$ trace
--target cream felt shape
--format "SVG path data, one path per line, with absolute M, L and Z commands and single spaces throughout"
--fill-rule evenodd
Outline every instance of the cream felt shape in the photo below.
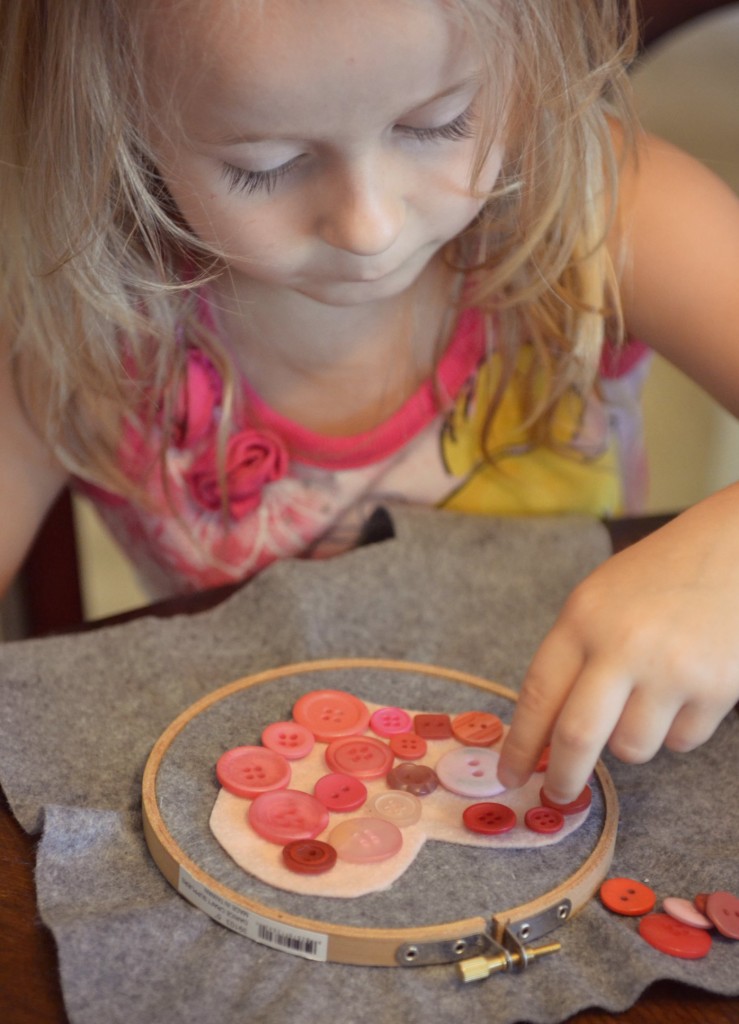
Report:
M 561 841 L 581 826 L 590 809 L 565 817 L 564 827 L 557 833 L 543 834 L 530 831 L 524 824 L 524 815 L 529 808 L 539 806 L 543 774 L 536 772 L 525 786 L 493 796 L 477 798 L 458 796 L 440 786 L 430 794 L 421 797 L 422 815 L 418 823 L 402 829 L 403 845 L 397 854 L 381 862 L 360 864 L 338 860 L 331 870 L 321 875 L 298 874 L 284 866 L 281 846 L 261 838 L 248 824 L 249 800 L 235 796 L 224 789 L 220 789 L 210 817 L 210 828 L 217 841 L 239 866 L 262 881 L 274 887 L 302 894 L 350 898 L 389 888 L 410 866 L 427 839 L 492 849 L 517 849 L 547 846 Z M 516 813 L 518 823 L 511 831 L 498 835 L 482 835 L 469 830 L 462 821 L 463 809 L 482 800 L 508 805 Z M 310 754 L 303 759 L 291 762 L 292 775 L 288 788 L 312 794 L 316 781 L 331 771 L 325 760 L 326 743 L 317 742 Z M 342 821 L 369 816 L 368 805 L 375 795 L 388 790 L 385 777 L 373 780 L 363 780 L 368 792 L 366 805 L 351 813 L 329 813 L 329 824 L 316 838 L 326 842 L 332 829 Z M 446 753 L 462 746 L 455 738 L 429 741 L 426 755 L 415 762 L 434 768 Z M 505 734 L 490 750 L 499 751 Z M 365 702 L 371 713 L 379 706 Z

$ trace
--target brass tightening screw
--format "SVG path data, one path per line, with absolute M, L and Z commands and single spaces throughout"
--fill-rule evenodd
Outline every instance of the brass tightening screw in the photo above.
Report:
M 494 973 L 524 966 L 530 960 L 558 952 L 561 948 L 561 943 L 556 941 L 536 948 L 525 947 L 525 961 L 519 952 L 501 953 L 490 957 L 480 956 L 461 961 L 457 965 L 457 969 L 461 978 L 465 983 L 485 979 Z

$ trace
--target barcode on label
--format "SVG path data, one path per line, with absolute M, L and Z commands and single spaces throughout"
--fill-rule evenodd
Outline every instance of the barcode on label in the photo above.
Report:
M 273 946 L 311 957 L 318 956 L 320 943 L 315 940 L 297 935 L 284 932 L 260 924 L 258 928 L 258 941 Z

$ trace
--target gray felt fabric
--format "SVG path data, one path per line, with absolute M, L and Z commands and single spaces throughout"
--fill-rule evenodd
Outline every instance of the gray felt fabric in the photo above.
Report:
M 147 755 L 165 727 L 199 697 L 255 671 L 319 657 L 392 657 L 464 670 L 517 688 L 532 654 L 571 587 L 609 553 L 606 532 L 591 520 L 491 520 L 427 511 L 393 510 L 395 537 L 325 563 L 290 562 L 275 566 L 214 611 L 165 621 L 152 618 L 86 635 L 0 646 L 0 781 L 21 824 L 31 833 L 43 829 L 37 872 L 40 908 L 58 943 L 66 1009 L 74 1024 L 244 1022 L 278 1024 L 306 1019 L 415 1024 L 433 1019 L 554 1024 L 590 1004 L 621 1011 L 657 978 L 675 978 L 725 995 L 739 995 L 739 946 L 718 938 L 705 961 L 679 961 L 652 950 L 636 935 L 636 921 L 608 914 L 596 898 L 558 933 L 564 950 L 516 976 L 500 975 L 479 984 L 462 986 L 451 967 L 369 968 L 315 963 L 261 946 L 218 925 L 179 896 L 164 880 L 148 855 L 141 831 L 140 784 Z M 739 721 L 733 714 L 705 747 L 685 757 L 663 752 L 648 766 L 628 767 L 607 758 L 621 801 L 621 822 L 612 873 L 647 880 L 660 897 L 739 887 L 739 839 L 736 808 Z M 428 861 L 402 879 L 401 905 L 414 913 L 474 899 L 462 882 L 469 850 L 431 843 Z M 193 735 L 193 766 L 184 748 L 172 750 L 161 798 L 172 806 L 171 825 L 222 872 L 232 869 L 177 809 L 179 792 L 189 798 L 204 737 Z M 498 900 L 542 882 L 541 868 L 524 856 L 485 876 L 485 899 Z M 547 856 L 546 871 L 564 878 L 593 839 L 598 807 L 590 830 L 578 839 L 579 853 L 564 845 Z M 382 898 L 344 909 L 350 920 L 386 913 Z M 289 683 L 253 715 L 277 712 L 291 700 Z M 388 680 L 360 682 L 368 698 L 387 694 Z M 414 693 L 412 679 L 403 681 L 403 694 Z

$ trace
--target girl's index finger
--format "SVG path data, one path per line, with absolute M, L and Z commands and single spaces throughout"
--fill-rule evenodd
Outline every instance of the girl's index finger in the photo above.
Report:
M 564 632 L 555 628 L 541 644 L 530 666 L 521 688 L 510 728 L 502 748 L 498 773 L 501 780 L 508 788 L 516 788 L 524 784 L 533 772 L 544 748 L 549 742 L 559 715 L 568 697 L 573 684 L 582 668 L 583 655 L 578 646 L 572 643 Z

